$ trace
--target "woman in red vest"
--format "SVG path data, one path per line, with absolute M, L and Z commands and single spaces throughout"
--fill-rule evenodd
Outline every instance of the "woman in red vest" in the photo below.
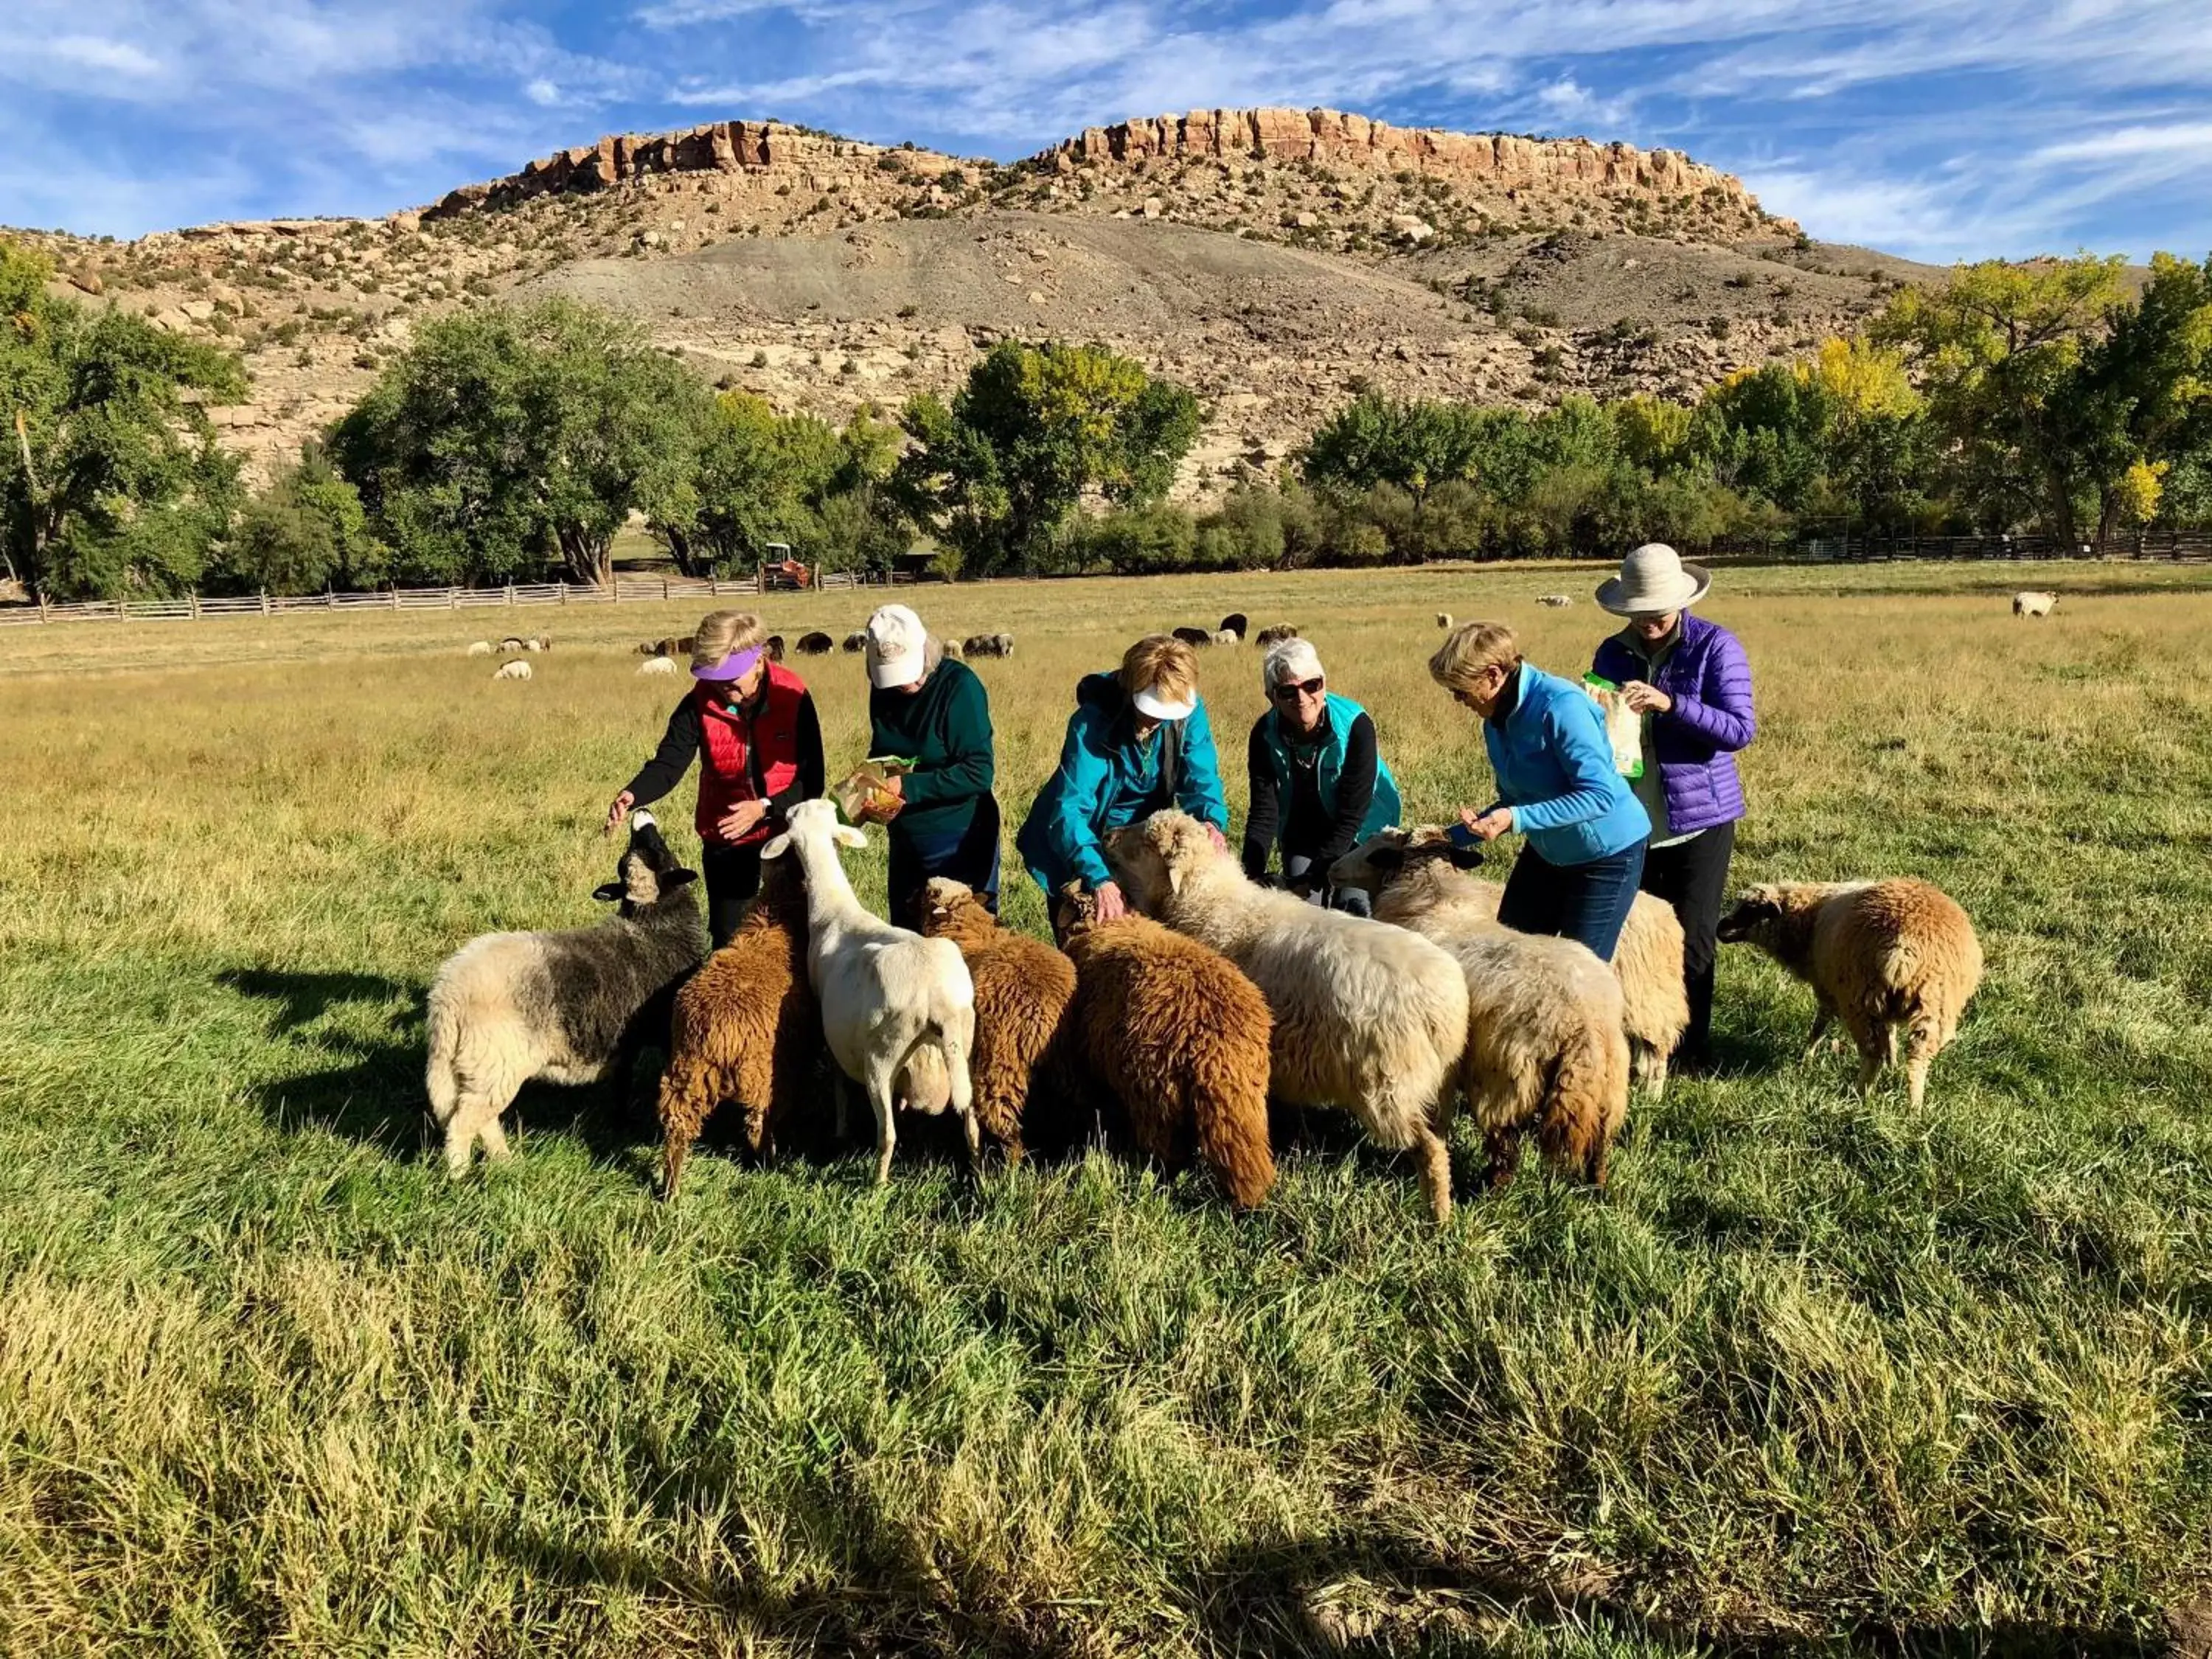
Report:
M 696 754 L 702 761 L 695 824 L 702 843 L 702 862 L 713 945 L 718 949 L 732 937 L 760 882 L 760 848 L 783 824 L 787 808 L 824 791 L 825 767 L 818 718 L 809 690 L 797 676 L 767 658 L 765 627 L 752 613 L 724 610 L 702 617 L 695 635 L 691 672 L 697 684 L 672 713 L 657 751 L 608 807 L 609 826 L 617 825 L 632 807 L 656 802 L 680 781 Z

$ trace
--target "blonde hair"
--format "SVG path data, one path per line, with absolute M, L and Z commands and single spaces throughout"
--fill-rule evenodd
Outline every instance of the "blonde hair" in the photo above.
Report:
M 1138 640 L 1126 651 L 1118 676 L 1124 692 L 1132 696 L 1141 691 L 1152 690 L 1174 702 L 1193 701 L 1198 694 L 1198 675 L 1195 653 L 1188 644 L 1167 635 L 1152 635 Z
M 1449 633 L 1428 663 L 1430 674 L 1439 684 L 1455 693 L 1470 690 L 1481 673 L 1489 667 L 1498 665 L 1510 672 L 1519 666 L 1522 659 L 1514 631 L 1504 623 L 1477 621 L 1463 623 Z
M 690 663 L 695 669 L 714 667 L 734 653 L 746 650 L 764 642 L 767 629 L 757 614 L 732 610 L 709 612 L 701 619 L 695 632 Z

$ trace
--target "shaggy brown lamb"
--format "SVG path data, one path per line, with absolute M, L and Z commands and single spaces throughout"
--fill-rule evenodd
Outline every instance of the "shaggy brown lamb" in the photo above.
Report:
M 1646 892 L 1635 898 L 1612 962 L 1625 998 L 1625 1029 L 1630 1045 L 1634 1080 L 1655 1099 L 1663 1095 L 1671 1057 L 1690 1021 L 1683 963 L 1684 933 L 1670 906 Z M 1364 868 L 1364 857 L 1373 848 L 1402 848 L 1407 857 L 1448 858 L 1450 842 L 1443 827 L 1427 825 L 1409 829 L 1387 829 L 1345 855 L 1331 871 L 1331 882 L 1377 892 L 1383 884 Z M 1500 884 L 1470 877 L 1465 896 L 1469 902 L 1480 898 L 1494 921 L 1504 890 Z
M 1094 896 L 1072 887 L 1061 894 L 1054 920 L 1078 979 L 1068 1025 L 1075 1053 L 1121 1103 L 1139 1148 L 1172 1174 L 1186 1165 L 1195 1150 L 1237 1208 L 1248 1211 L 1265 1202 L 1276 1177 L 1267 1117 L 1273 1021 L 1265 998 L 1233 963 L 1206 946 L 1133 913 L 1105 925 L 1096 923 Z
M 1722 942 L 1754 944 L 1814 990 L 1818 1009 L 1805 1050 L 1809 1057 L 1832 1018 L 1842 1021 L 1860 1053 L 1859 1090 L 1866 1095 L 1883 1066 L 1897 1064 L 1897 1032 L 1905 1030 L 1909 1098 L 1916 1109 L 1922 1104 L 1929 1065 L 1954 1036 L 1967 1002 L 1979 986 L 1984 958 L 1971 922 L 1960 905 L 1935 886 L 1915 878 L 1851 884 L 1774 884 L 1751 888 L 1719 925 Z
M 766 865 L 760 895 L 728 944 L 716 951 L 678 994 L 672 1021 L 669 1057 L 659 1091 L 659 1114 L 664 1137 L 663 1199 L 674 1199 L 687 1153 L 710 1115 L 724 1102 L 736 1102 L 744 1109 L 745 1144 L 755 1153 L 767 1157 L 803 1107 L 805 1093 L 823 1046 L 818 1012 L 806 970 L 807 918 L 803 884 L 787 862 Z
M 1067 958 L 1040 940 L 1005 928 L 965 884 L 947 878 L 933 878 L 915 902 L 915 926 L 926 937 L 948 939 L 958 946 L 974 982 L 975 1017 L 975 1046 L 969 1058 L 974 1109 L 981 1129 L 1002 1148 L 1010 1163 L 1024 1156 L 1023 1123 L 1034 1085 L 1058 1087 L 1060 1033 L 1077 988 L 1076 972 Z

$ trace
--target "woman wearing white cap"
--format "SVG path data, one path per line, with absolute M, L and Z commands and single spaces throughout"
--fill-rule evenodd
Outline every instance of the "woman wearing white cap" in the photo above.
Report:
M 981 680 L 960 660 L 948 660 L 911 608 L 892 604 L 878 609 L 866 629 L 866 664 L 870 680 L 871 756 L 902 757 L 912 764 L 889 782 L 900 804 L 880 816 L 889 827 L 889 916 L 900 926 L 913 926 L 911 912 L 929 878 L 940 876 L 960 881 L 979 895 L 995 914 L 999 897 L 1000 816 L 994 793 L 994 752 L 988 697 Z
M 1621 685 L 1627 704 L 1644 717 L 1644 775 L 1632 785 L 1654 827 L 1640 887 L 1673 907 L 1685 932 L 1684 964 L 1691 1018 L 1674 1063 L 1689 1070 L 1707 1065 L 1718 921 L 1725 899 L 1736 823 L 1747 810 L 1734 754 L 1751 743 L 1756 732 L 1751 672 L 1742 646 L 1729 631 L 1688 611 L 1710 588 L 1711 574 L 1662 544 L 1635 548 L 1595 595 L 1601 608 L 1627 618 L 1627 626 L 1597 647 L 1593 672 Z
M 1126 902 L 1106 864 L 1100 841 L 1105 833 L 1166 808 L 1178 807 L 1205 823 L 1217 847 L 1225 851 L 1228 814 L 1207 712 L 1199 696 L 1196 657 L 1189 645 L 1167 635 L 1152 635 L 1130 646 L 1118 672 L 1093 674 L 1079 682 L 1059 767 L 1037 795 L 1017 838 L 1017 848 L 1050 906 L 1068 883 L 1078 882 L 1097 896 L 1097 921 L 1110 921 L 1125 914 Z
M 659 800 L 678 783 L 696 755 L 702 762 L 695 825 L 702 842 L 702 862 L 713 944 L 719 949 L 733 934 L 760 883 L 760 847 L 778 830 L 790 805 L 821 795 L 826 781 L 820 726 L 811 694 L 796 675 L 766 658 L 767 632 L 758 616 L 726 610 L 703 617 L 695 633 L 691 671 L 696 684 L 672 714 L 658 750 L 608 807 L 608 827 L 614 828 L 631 809 Z

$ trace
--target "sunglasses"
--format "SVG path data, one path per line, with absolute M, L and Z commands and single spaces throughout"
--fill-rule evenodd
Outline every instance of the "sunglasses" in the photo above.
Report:
M 1302 696 L 1319 696 L 1324 689 L 1324 679 L 1319 677 L 1299 682 L 1278 684 L 1273 689 L 1272 694 L 1276 701 L 1289 702 Z

